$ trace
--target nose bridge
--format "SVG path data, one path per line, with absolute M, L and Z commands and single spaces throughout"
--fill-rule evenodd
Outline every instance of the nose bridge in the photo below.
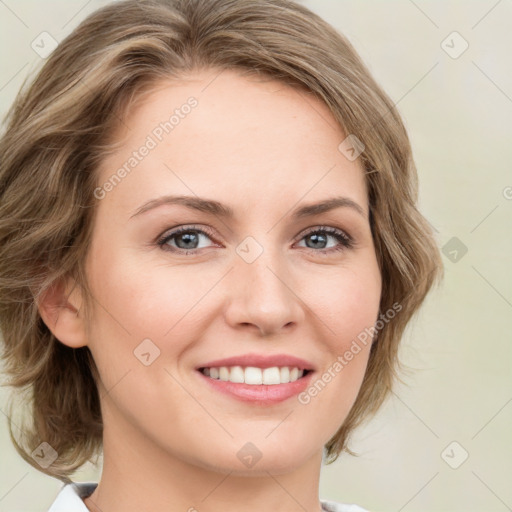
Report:
M 228 317 L 233 324 L 253 324 L 266 334 L 277 332 L 286 326 L 300 321 L 302 308 L 298 296 L 293 292 L 294 287 L 287 264 L 287 255 L 283 252 L 283 248 L 271 243 L 272 235 L 265 237 L 264 244 L 251 237 L 247 237 L 236 249 L 235 265 L 233 278 L 238 282 L 233 288 L 230 310 Z
M 244 261 L 238 263 L 239 272 L 248 288 L 247 291 L 249 297 L 255 296 L 262 305 L 273 302 L 290 301 L 289 290 L 286 285 L 286 274 L 285 265 L 282 261 L 284 255 L 279 255 L 277 250 L 265 249 L 263 253 L 252 263 L 248 263 Z

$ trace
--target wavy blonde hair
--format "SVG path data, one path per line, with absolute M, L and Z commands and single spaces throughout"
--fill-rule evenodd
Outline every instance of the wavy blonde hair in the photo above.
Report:
M 29 423 L 22 429 L 13 421 L 11 400 L 8 425 L 11 438 L 19 454 L 37 469 L 68 483 L 73 472 L 100 452 L 102 445 L 102 421 L 95 365 L 88 347 L 73 349 L 57 341 L 43 321 L 36 307 L 43 293 L 67 276 L 73 276 L 88 298 L 89 291 L 84 266 L 97 201 L 94 196 L 98 165 L 111 149 L 110 140 L 127 108 L 162 79 L 177 78 L 199 68 L 234 69 L 244 73 L 257 73 L 309 91 L 326 103 L 346 134 L 353 134 L 366 146 L 360 157 L 368 187 L 371 227 L 382 278 L 381 312 L 400 304 L 402 310 L 381 329 L 371 348 L 367 369 L 357 398 L 344 423 L 325 446 L 327 463 L 333 462 L 344 449 L 352 430 L 382 405 L 399 373 L 398 346 L 406 326 L 435 282 L 443 276 L 441 259 L 430 226 L 417 209 L 417 175 L 406 130 L 396 107 L 370 74 L 348 40 L 317 15 L 291 0 L 124 0 L 95 11 L 58 45 L 29 86 L 23 85 L 6 118 L 0 145 L 0 327 L 3 334 L 3 359 L 10 386 L 26 394 L 25 412 Z M 45 469 L 30 455 L 44 440 L 58 453 L 58 458 Z

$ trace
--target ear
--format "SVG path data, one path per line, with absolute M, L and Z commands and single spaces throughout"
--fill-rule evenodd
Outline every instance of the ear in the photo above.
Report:
M 44 322 L 57 339 L 62 343 L 72 348 L 78 348 L 87 345 L 84 315 L 79 311 L 82 304 L 82 295 L 79 287 L 73 278 L 64 278 L 55 283 L 41 295 L 38 305 L 38 310 Z

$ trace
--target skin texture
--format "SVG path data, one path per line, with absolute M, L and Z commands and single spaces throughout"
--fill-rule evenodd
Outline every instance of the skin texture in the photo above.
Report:
M 104 466 L 99 487 L 85 502 L 90 511 L 239 511 L 249 502 L 253 511 L 319 511 L 318 491 L 322 449 L 347 416 L 361 385 L 369 354 L 369 343 L 307 404 L 301 404 L 295 396 L 275 405 L 244 403 L 211 389 L 194 368 L 211 360 L 243 354 L 289 354 L 308 360 L 316 370 L 313 382 L 345 352 L 358 334 L 376 322 L 382 283 L 368 219 L 368 196 L 360 161 L 349 161 L 337 148 L 345 136 L 326 105 L 308 94 L 272 80 L 244 77 L 234 71 L 201 70 L 178 82 L 163 82 L 128 113 L 116 138 L 123 145 L 105 160 L 99 170 L 100 187 L 141 147 L 156 127 L 192 96 L 199 102 L 126 176 L 98 201 L 92 244 L 87 255 L 87 271 L 94 298 L 90 324 L 80 310 L 84 298 L 69 280 L 41 306 L 41 315 L 60 341 L 72 347 L 89 346 L 101 374 L 99 385 L 104 423 Z M 227 204 L 236 212 L 232 220 L 177 205 L 164 205 L 132 217 L 143 203 L 167 194 L 198 196 Z M 347 206 L 301 220 L 290 217 L 293 208 L 334 197 L 345 196 L 359 204 L 365 215 Z M 199 234 L 198 244 L 185 255 L 184 240 L 177 236 L 162 249 L 155 240 L 177 226 L 211 229 L 212 237 Z M 338 228 L 354 238 L 354 248 L 345 248 L 330 234 L 316 246 L 306 231 L 324 226 Z M 149 338 L 161 353 L 147 367 L 133 354 L 142 341 Z M 252 237 L 264 252 L 248 264 L 236 250 L 247 237 Z M 262 455 L 250 469 L 236 455 L 250 441 Z

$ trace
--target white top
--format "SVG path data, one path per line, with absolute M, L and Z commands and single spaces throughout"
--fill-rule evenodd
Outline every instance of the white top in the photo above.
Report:
M 82 499 L 90 496 L 98 484 L 94 482 L 80 482 L 63 485 L 64 486 L 47 512 L 89 512 Z M 354 504 L 342 504 L 330 501 L 320 500 L 322 508 L 325 512 L 368 512 L 368 511 Z

